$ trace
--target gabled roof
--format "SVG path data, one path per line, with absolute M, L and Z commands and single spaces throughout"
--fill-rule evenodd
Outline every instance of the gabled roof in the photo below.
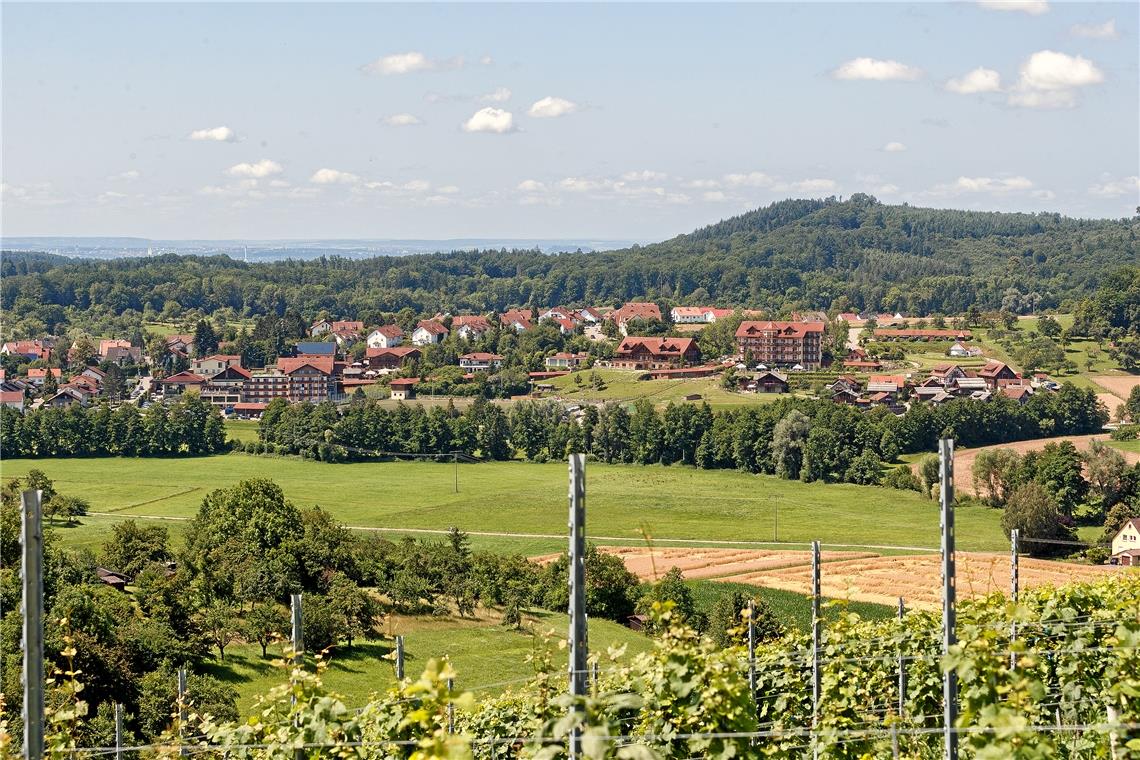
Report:
M 20 391 L 16 390 L 12 391 L 6 390 L 0 390 L 0 403 L 5 405 L 9 404 L 20 403 L 24 402 L 24 394 Z
M 207 361 L 217 361 L 225 363 L 236 362 L 240 362 L 240 355 L 220 354 L 212 354 L 212 355 L 195 360 L 196 362 Z
M 417 330 L 421 329 L 433 335 L 444 335 L 448 334 L 447 328 L 439 322 L 434 320 L 422 320 L 417 323 Z
M 128 349 L 132 348 L 131 342 L 127 340 L 117 339 L 104 339 L 99 342 L 98 352 L 101 356 L 105 356 L 108 350 L 113 348 Z
M 623 339 L 615 351 L 615 355 L 629 354 L 641 347 L 656 356 L 680 357 L 695 347 L 695 341 L 691 338 L 674 338 L 642 337 L 630 336 Z
M 279 371 L 285 374 L 291 374 L 307 366 L 311 367 L 327 375 L 332 375 L 334 370 L 334 359 L 330 356 L 302 356 L 304 357 L 283 358 L 279 358 L 277 362 L 277 367 Z
M 369 347 L 366 351 L 366 357 L 370 358 L 388 355 L 403 357 L 412 354 L 421 354 L 422 352 L 420 348 L 416 346 L 396 346 L 398 347 L 380 348 Z
M 27 372 L 28 379 L 46 379 L 47 374 L 49 373 L 58 378 L 62 376 L 62 369 L 58 368 L 29 368 Z
M 648 302 L 627 302 L 621 307 L 609 313 L 606 317 L 619 324 L 623 324 L 634 319 L 653 320 L 661 321 L 662 317 L 660 309 L 656 303 Z
M 210 379 L 210 382 L 216 382 L 231 379 L 249 379 L 251 375 L 250 371 L 238 365 L 231 364 Z
M 389 325 L 386 325 L 375 328 L 369 334 L 378 333 L 388 338 L 402 337 L 404 334 L 402 329 L 398 325 L 393 324 Z
M 979 376 L 987 378 L 992 378 L 998 376 L 1004 370 L 1014 374 L 1012 369 L 1008 367 L 1005 363 L 991 359 L 987 363 L 983 368 L 978 371 Z
M 177 343 L 181 343 L 187 345 L 193 345 L 194 341 L 194 336 L 189 334 L 171 334 L 166 337 L 166 344 L 169 346 Z
M 189 371 L 183 371 L 162 379 L 158 382 L 165 384 L 198 384 L 205 383 L 206 379 L 196 374 Z
M 487 318 L 481 315 L 459 315 L 452 318 L 452 330 L 458 330 L 463 327 L 478 331 L 485 331 L 490 330 L 491 325 Z
M 497 354 L 486 352 L 473 352 L 458 357 L 462 360 L 475 361 L 502 361 L 503 356 Z
M 500 324 L 509 326 L 517 323 L 526 329 L 530 328 L 532 324 L 531 311 L 522 309 L 511 309 L 503 312 L 500 316 Z
M 395 378 L 389 382 L 390 387 L 408 388 L 420 383 L 420 378 Z

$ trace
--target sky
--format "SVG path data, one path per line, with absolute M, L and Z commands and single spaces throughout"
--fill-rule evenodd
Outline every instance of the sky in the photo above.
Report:
M 1140 201 L 1140 80 L 1138 70 L 1140 4 L 988 0 L 956 3 L 570 4 L 2 4 L 0 228 L 5 235 L 139 236 L 158 239 L 385 238 L 580 238 L 663 239 L 783 198 L 869 193 L 888 203 L 989 210 L 1054 211 L 1081 217 L 1131 217 Z

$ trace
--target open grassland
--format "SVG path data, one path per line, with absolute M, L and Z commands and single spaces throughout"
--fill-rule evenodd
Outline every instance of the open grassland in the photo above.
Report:
M 242 420 L 230 419 L 225 421 L 225 429 L 229 440 L 239 441 L 245 443 L 259 440 L 258 434 L 259 424 L 256 420 Z
M 648 380 L 637 380 L 643 373 L 634 371 L 597 368 L 585 370 L 544 381 L 555 387 L 549 394 L 570 401 L 600 401 L 633 402 L 643 398 L 651 400 L 656 406 L 663 406 L 671 402 L 682 402 L 687 395 L 699 394 L 702 398 L 696 402 L 707 401 L 713 408 L 719 408 L 769 402 L 778 398 L 780 394 L 763 394 L 730 392 L 721 387 L 720 375 L 703 378 Z M 591 377 L 595 372 L 603 382 L 606 388 L 599 390 L 590 385 Z M 582 385 L 577 384 L 575 376 L 581 377 Z
M 942 602 L 941 557 L 937 554 L 843 560 L 824 564 L 821 569 L 821 592 L 831 598 L 888 604 L 902 597 L 908 606 L 935 609 Z M 956 586 L 959 597 L 964 598 L 1009 590 L 1009 554 L 957 552 L 956 557 Z M 1106 575 L 1132 571 L 1125 568 L 1056 562 L 1022 557 L 1019 561 L 1020 584 L 1024 589 L 1045 585 L 1059 586 L 1071 582 L 1096 580 Z M 811 587 L 811 569 L 808 563 L 790 567 L 726 576 L 723 581 L 751 584 L 808 594 Z
M 393 635 L 405 635 L 405 675 L 417 677 L 429 659 L 447 657 L 458 671 L 455 687 L 458 691 L 474 691 L 476 697 L 498 694 L 512 686 L 519 687 L 536 673 L 526 658 L 542 646 L 548 631 L 554 634 L 549 640 L 555 672 L 565 673 L 567 653 L 556 645 L 567 636 L 568 616 L 536 609 L 526 613 L 522 630 L 501 626 L 501 616 L 495 610 L 479 609 L 475 618 L 392 615 L 384 619 L 384 640 L 354 642 L 352 647 L 339 646 L 330 652 L 323 680 L 326 687 L 343 695 L 351 708 L 365 703 L 371 693 L 384 691 L 395 684 Z M 238 689 L 238 708 L 246 712 L 253 707 L 255 698 L 287 680 L 289 672 L 273 662 L 282 658 L 281 645 L 271 645 L 265 658 L 257 644 L 237 644 L 227 647 L 225 660 L 212 662 L 205 670 Z M 608 620 L 589 620 L 589 640 L 591 651 L 605 653 L 610 646 L 626 646 L 626 657 L 648 650 L 653 642 L 645 635 Z
M 160 459 L 104 458 L 3 461 L 3 477 L 21 476 L 34 467 L 45 471 L 60 492 L 82 495 L 90 501 L 93 511 L 119 518 L 166 518 L 173 530 L 195 514 L 206 492 L 254 477 L 272 478 L 297 505 L 320 505 L 349 526 L 390 531 L 457 528 L 487 535 L 473 536 L 481 547 L 534 554 L 562 550 L 565 544 L 567 471 L 564 463 L 491 462 L 465 465 L 419 462 L 328 464 L 292 458 L 229 454 L 206 457 Z M 938 547 L 939 518 L 936 504 L 916 493 L 866 486 L 797 482 L 727 470 L 590 463 L 587 467 L 588 536 L 626 545 L 641 543 L 646 534 L 661 545 L 672 539 L 731 542 L 772 542 L 778 522 L 778 548 L 800 549 L 815 538 L 831 545 L 854 544 Z M 996 510 L 970 506 L 958 512 L 958 542 L 964 550 L 1003 550 L 1006 544 Z M 61 531 L 67 542 L 81 542 L 93 525 L 99 530 L 114 518 L 91 515 L 78 527 Z

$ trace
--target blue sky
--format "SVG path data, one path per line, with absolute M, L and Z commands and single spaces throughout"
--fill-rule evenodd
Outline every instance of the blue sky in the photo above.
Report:
M 2 5 L 3 204 L 0 218 L 6 235 L 130 235 L 159 238 L 406 237 L 575 237 L 664 238 L 774 200 L 869 192 L 886 202 L 960 208 L 1057 211 L 1078 216 L 1130 216 L 1139 202 L 1140 86 L 1137 63 L 1140 5 L 992 0 L 946 4 L 321 5 L 249 4 Z

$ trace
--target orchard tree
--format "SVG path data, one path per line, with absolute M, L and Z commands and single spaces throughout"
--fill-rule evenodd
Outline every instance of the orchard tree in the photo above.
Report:
M 1009 495 L 1001 521 L 1003 530 L 1008 534 L 1014 529 L 1019 530 L 1019 536 L 1025 543 L 1028 553 L 1034 556 L 1047 556 L 1069 553 L 1069 547 L 1054 542 L 1068 542 L 1076 540 L 1076 533 L 1067 523 L 1059 511 L 1057 502 L 1045 487 L 1036 482 L 1029 482 L 1019 486 Z
M 141 525 L 133 519 L 114 523 L 112 530 L 112 536 L 104 543 L 100 561 L 103 565 L 133 577 L 152 564 L 164 564 L 172 560 L 167 527 L 161 524 Z
M 291 622 L 289 614 L 281 605 L 271 601 L 265 601 L 254 605 L 245 617 L 244 636 L 249 641 L 258 643 L 261 647 L 263 659 L 267 654 L 268 645 L 279 639 L 285 638 L 291 627 Z

